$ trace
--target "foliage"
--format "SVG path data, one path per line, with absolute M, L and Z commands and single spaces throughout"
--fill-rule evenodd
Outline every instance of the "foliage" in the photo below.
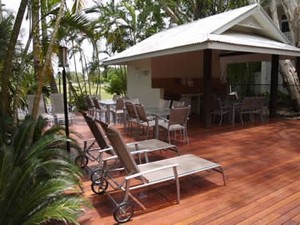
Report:
M 170 22 L 173 23 L 182 24 L 219 13 L 232 9 L 243 6 L 248 5 L 248 0 L 178 0 L 160 0 L 159 2 L 162 8 L 166 12 L 165 16 L 170 18 Z
M 258 62 L 256 63 L 243 63 L 229 64 L 227 70 L 227 82 L 234 87 L 240 87 L 241 89 L 239 95 L 243 96 L 252 95 L 252 91 L 251 87 L 254 83 L 254 73 L 256 72 L 260 72 L 261 68 L 261 64 Z
M 14 19 L 10 16 L 11 17 L 5 18 L 0 22 L 0 59 L 1 61 L 5 59 L 5 53 L 7 50 L 8 42 L 9 44 L 10 35 L 12 27 L 12 19 Z
M 126 70 L 127 72 L 126 67 L 123 67 L 121 66 L 117 68 L 109 68 L 107 77 L 108 79 L 108 83 L 105 89 L 107 92 L 113 95 L 116 94 L 116 95 L 125 96 L 127 92 L 127 82 L 126 75 L 127 77 Z
M 0 141 L 0 206 L 1 213 L 0 225 L 24 225 L 39 224 L 51 221 L 57 221 L 68 222 L 78 224 L 77 219 L 83 211 L 83 207 L 87 205 L 86 201 L 79 194 L 78 186 L 80 182 L 81 173 L 79 169 L 71 160 L 65 149 L 66 138 L 62 134 L 62 128 L 57 126 L 45 130 L 46 123 L 44 119 L 33 120 L 32 118 L 27 118 L 24 122 L 15 128 L 11 125 L 11 130 L 1 134 Z M 1 120 L 10 121 L 6 119 L 1 116 Z

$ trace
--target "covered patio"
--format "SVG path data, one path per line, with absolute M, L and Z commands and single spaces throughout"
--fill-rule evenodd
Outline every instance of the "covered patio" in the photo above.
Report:
M 178 142 L 181 154 L 191 153 L 221 164 L 225 171 L 227 185 L 224 186 L 218 174 L 204 173 L 181 179 L 181 203 L 177 205 L 174 201 L 176 194 L 173 183 L 160 185 L 155 188 L 145 189 L 144 194 L 136 196 L 149 208 L 147 212 L 143 211 L 136 205 L 134 217 L 127 224 L 239 224 L 300 224 L 300 186 L 299 173 L 300 157 L 299 146 L 300 138 L 299 134 L 300 124 L 299 117 L 289 118 L 272 119 L 263 123 L 251 124 L 244 126 L 238 125 L 214 126 L 210 129 L 204 129 L 198 118 L 192 118 L 189 122 L 190 145 Z M 104 195 L 96 195 L 90 189 L 91 181 L 86 177 L 83 181 L 84 195 L 92 204 L 94 208 L 88 209 L 80 219 L 80 224 L 84 225 L 115 224 L 112 214 L 114 206 L 110 200 Z M 77 123 L 72 125 L 71 129 L 81 133 L 83 138 L 93 137 L 83 119 L 79 118 Z M 151 160 L 175 156 L 173 152 L 167 151 L 165 152 L 151 154 Z M 124 136 L 127 141 L 132 141 L 132 137 Z M 125 134 L 121 125 L 119 129 Z
M 259 4 L 255 4 L 222 13 L 182 25 L 173 27 L 158 33 L 115 55 L 104 60 L 104 65 L 127 65 L 128 71 L 127 80 L 129 96 L 139 98 L 143 104 L 148 105 L 155 104 L 159 98 L 163 98 L 166 94 L 186 96 L 202 96 L 201 108 L 204 127 L 211 127 L 211 95 L 215 92 L 228 92 L 226 81 L 226 65 L 231 63 L 246 62 L 255 62 L 267 61 L 271 62 L 271 72 L 266 75 L 271 77 L 271 85 L 269 107 L 270 117 L 276 116 L 277 110 L 277 99 L 279 60 L 284 59 L 293 59 L 299 65 L 300 49 L 291 45 L 288 40 L 272 21 Z

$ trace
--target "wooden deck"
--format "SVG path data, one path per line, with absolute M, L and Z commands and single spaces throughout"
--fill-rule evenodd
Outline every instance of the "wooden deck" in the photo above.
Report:
M 176 194 L 175 186 L 172 182 L 143 190 L 142 194 L 137 196 L 149 210 L 143 211 L 137 206 L 135 210 L 135 214 L 129 224 L 210 224 L 214 225 L 221 224 L 300 224 L 300 134 L 300 120 L 290 119 L 292 120 L 276 120 L 258 124 L 248 124 L 243 127 L 241 125 L 216 127 L 209 129 L 203 129 L 197 120 L 191 120 L 189 126 L 190 145 L 185 145 L 179 142 L 181 154 L 191 153 L 221 164 L 225 171 L 227 185 L 223 187 L 222 176 L 218 173 L 202 173 L 181 179 L 181 204 L 175 204 Z M 112 214 L 114 206 L 107 196 L 94 195 L 90 189 L 90 182 L 87 178 L 83 183 L 86 197 L 92 203 L 93 208 L 87 210 L 80 220 L 80 224 L 87 225 L 115 224 Z M 79 132 L 85 137 L 92 137 L 84 121 L 80 121 L 70 128 Z M 173 151 L 151 154 L 153 160 L 161 158 L 174 156 Z

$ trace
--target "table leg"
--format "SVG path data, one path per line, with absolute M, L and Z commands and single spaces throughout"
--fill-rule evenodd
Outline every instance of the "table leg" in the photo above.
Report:
M 233 103 L 232 108 L 232 114 L 231 112 L 232 116 L 232 121 L 231 122 L 233 126 L 235 123 L 235 107 Z
M 158 139 L 159 133 L 159 129 L 158 125 L 159 121 L 159 117 L 157 116 L 155 116 L 155 138 Z
M 107 123 L 109 124 L 111 122 L 111 118 L 109 117 L 111 117 L 110 113 L 111 115 L 110 106 L 108 103 L 107 108 L 107 121 L 108 119 Z

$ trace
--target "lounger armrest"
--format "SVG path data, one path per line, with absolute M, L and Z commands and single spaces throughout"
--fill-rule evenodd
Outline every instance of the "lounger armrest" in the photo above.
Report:
M 144 155 L 146 163 L 150 162 L 149 161 L 148 154 L 149 150 L 147 149 L 139 149 L 141 150 L 132 151 L 131 154 L 134 155 L 138 154 L 138 156 L 141 164 L 141 160 L 140 155 Z
M 103 161 L 115 160 L 118 159 L 118 156 L 114 155 L 115 156 L 110 156 L 103 159 Z
M 175 169 L 177 172 L 177 167 L 180 165 L 176 163 L 168 165 L 165 166 L 159 167 L 158 167 L 154 169 L 149 170 L 140 172 L 132 175 L 126 176 L 125 179 L 126 181 L 140 176 L 150 173 L 156 172 L 160 170 L 171 168 Z M 175 173 L 174 176 L 175 178 Z
M 96 139 L 94 138 L 90 138 L 83 140 L 84 142 L 93 141 Z
M 97 148 L 99 149 L 98 152 L 101 153 L 109 151 L 112 151 L 114 149 L 112 147 L 108 147 L 104 149 Z
M 149 153 L 149 150 L 147 149 L 139 149 L 141 150 L 132 151 L 131 153 L 132 155 L 135 154 L 145 154 Z

